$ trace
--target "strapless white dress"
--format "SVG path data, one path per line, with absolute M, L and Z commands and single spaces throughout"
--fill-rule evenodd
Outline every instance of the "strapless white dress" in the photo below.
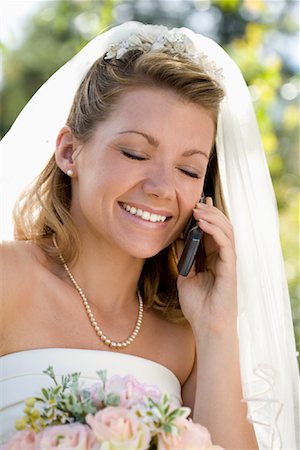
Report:
M 95 383 L 99 379 L 96 371 L 106 369 L 108 377 L 115 375 L 125 376 L 131 374 L 139 381 L 146 384 L 155 385 L 164 393 L 168 393 L 176 405 L 181 405 L 181 385 L 174 373 L 164 366 L 150 360 L 131 355 L 105 351 L 78 349 L 52 348 L 50 349 L 37 349 L 18 352 L 6 355 L 0 358 L 0 422 L 1 436 L 0 443 L 8 439 L 15 431 L 14 425 L 16 420 L 23 416 L 24 400 L 29 397 L 37 395 L 42 387 L 51 386 L 53 383 L 49 377 L 43 373 L 50 365 L 54 367 L 55 374 L 59 377 L 64 374 L 75 372 L 81 372 L 81 380 L 87 386 Z

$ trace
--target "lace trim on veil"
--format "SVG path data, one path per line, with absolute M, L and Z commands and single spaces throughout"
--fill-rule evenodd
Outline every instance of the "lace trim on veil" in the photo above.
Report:
M 274 389 L 276 376 L 276 372 L 273 367 L 267 364 L 260 364 L 253 370 L 253 374 L 256 379 L 245 383 L 244 388 L 246 395 L 242 400 L 248 404 L 248 410 L 247 419 L 253 424 L 260 426 L 267 427 L 265 430 L 267 431 L 270 441 L 267 448 L 282 450 L 282 441 L 278 426 L 278 419 L 284 404 L 277 398 Z M 264 429 L 260 431 L 264 433 Z M 259 428 L 257 433 L 260 433 Z M 264 416 L 266 420 L 263 420 Z

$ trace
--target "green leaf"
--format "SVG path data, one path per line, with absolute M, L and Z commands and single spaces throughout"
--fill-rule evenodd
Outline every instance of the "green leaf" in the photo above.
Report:
M 107 378 L 107 370 L 101 370 L 96 372 L 98 376 L 103 383 L 103 385 L 105 385 Z
M 84 399 L 89 399 L 91 398 L 91 394 L 89 390 L 85 389 L 84 388 L 81 392 L 81 398 Z
M 51 377 L 51 378 L 55 378 L 55 376 L 53 366 L 48 366 L 48 368 L 41 373 L 43 373 Z
M 49 394 L 47 389 L 43 388 L 42 387 L 41 391 L 46 400 L 49 400 Z
M 71 374 L 71 379 L 72 383 L 77 383 L 79 380 L 81 373 L 82 372 L 75 372 Z
M 163 424 L 163 425 L 162 427 L 165 433 L 171 433 L 172 429 L 172 427 L 168 424 Z
M 62 387 L 63 386 L 60 385 L 56 386 L 56 387 L 53 391 L 53 395 L 56 397 L 60 391 L 61 391 Z
M 58 384 L 56 380 L 54 371 L 53 366 L 49 366 L 45 371 L 42 372 L 47 375 L 53 380 L 55 384 Z
M 168 395 L 166 394 L 164 394 L 162 402 L 164 403 L 162 404 L 167 404 L 169 401 Z
M 191 411 L 192 410 L 188 407 L 183 407 L 179 408 L 179 414 L 180 418 L 182 416 L 188 417 L 190 415 Z
M 118 406 L 120 403 L 120 396 L 118 394 L 110 393 L 109 393 L 106 398 L 106 402 L 105 403 L 110 406 Z
M 170 405 L 166 405 L 163 409 L 164 416 L 165 415 L 167 415 L 170 409 Z
M 177 409 L 173 411 L 166 417 L 166 420 L 170 422 L 174 420 L 178 417 L 180 416 L 179 411 L 179 409 Z

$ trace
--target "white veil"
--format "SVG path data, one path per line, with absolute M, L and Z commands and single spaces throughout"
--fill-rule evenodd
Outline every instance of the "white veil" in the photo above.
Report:
M 238 68 L 225 52 L 213 41 L 184 28 L 180 31 L 187 34 L 199 51 L 204 53 L 222 69 L 224 74 L 223 85 L 226 92 L 220 111 L 217 136 L 217 152 L 224 195 L 235 231 L 238 269 L 239 335 L 241 368 L 244 398 L 248 405 L 249 418 L 254 424 L 260 450 L 278 449 L 295 450 L 300 448 L 298 432 L 299 416 L 298 402 L 299 398 L 298 369 L 289 298 L 279 238 L 277 210 L 272 186 L 248 89 Z M 18 194 L 41 170 L 54 151 L 56 134 L 65 123 L 76 89 L 91 64 L 106 51 L 109 44 L 125 39 L 132 33 L 154 29 L 151 25 L 129 22 L 112 29 L 97 37 L 50 78 L 37 92 L 21 113 L 11 129 L 1 142 L 2 178 L 2 199 L 6 218 L 2 219 L 2 238 L 12 238 L 12 226 L 10 220 L 12 206 Z

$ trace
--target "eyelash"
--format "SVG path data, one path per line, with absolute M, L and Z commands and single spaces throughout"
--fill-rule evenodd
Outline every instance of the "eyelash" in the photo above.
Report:
M 181 172 L 192 178 L 196 179 L 200 179 L 200 176 L 198 174 L 184 170 L 185 169 L 179 169 Z
M 121 150 L 122 154 L 128 158 L 131 159 L 139 161 L 143 161 L 147 159 L 147 158 L 135 155 L 128 152 L 124 150 Z
M 138 161 L 143 161 L 147 160 L 147 158 L 138 156 L 130 153 L 124 150 L 121 150 L 121 152 L 125 157 Z M 198 174 L 184 170 L 185 169 L 179 169 L 182 173 L 191 178 L 195 179 L 199 179 L 201 178 Z

